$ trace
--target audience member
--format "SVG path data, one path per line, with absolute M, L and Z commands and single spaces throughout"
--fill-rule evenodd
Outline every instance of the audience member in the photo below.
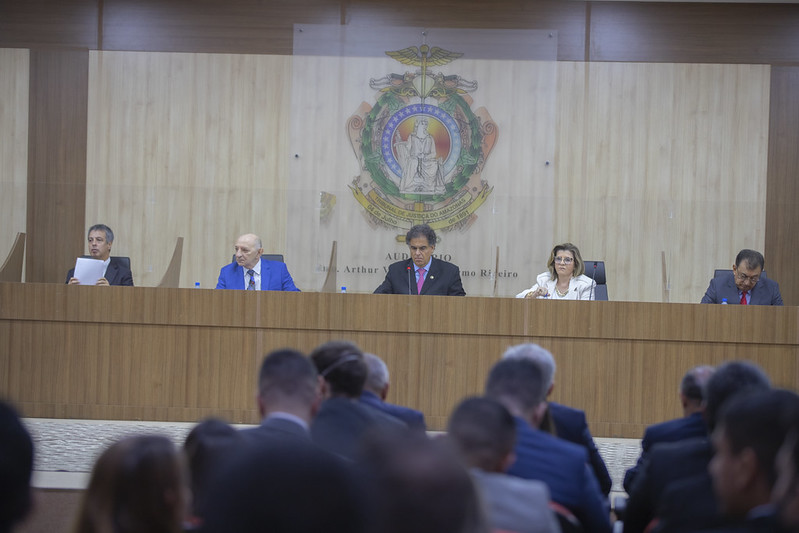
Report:
M 17 523 L 22 521 L 30 511 L 32 498 L 30 484 L 33 466 L 34 448 L 32 440 L 14 408 L 5 402 L 0 401 L 0 533 L 9 533 Z
M 714 498 L 707 468 L 713 454 L 712 446 L 708 437 L 699 437 L 675 442 L 658 444 L 652 448 L 646 460 L 642 463 L 631 488 L 624 519 L 624 532 L 643 532 L 658 515 L 664 530 L 679 530 L 687 525 L 703 522 L 712 527 L 720 522 L 720 515 Z M 715 427 L 718 413 L 724 403 L 735 395 L 766 390 L 770 389 L 770 380 L 762 370 L 752 363 L 744 361 L 732 361 L 719 366 L 707 383 L 705 393 L 705 420 L 709 435 Z
M 525 533 L 559 532 L 560 528 L 549 505 L 549 490 L 543 482 L 518 478 L 505 473 L 515 459 L 516 427 L 513 417 L 503 405 L 491 399 L 474 397 L 464 400 L 456 408 L 449 419 L 447 434 L 468 467 L 479 492 L 489 524 L 493 529 Z
M 292 349 L 281 349 L 269 353 L 263 360 L 260 368 L 257 397 L 258 407 L 262 422 L 258 427 L 242 430 L 242 435 L 247 441 L 266 444 L 275 441 L 310 442 L 309 426 L 321 403 L 321 386 L 316 367 L 304 354 Z
M 105 450 L 96 462 L 79 510 L 74 533 L 178 533 L 183 531 L 183 520 L 187 511 L 189 495 L 186 485 L 186 473 L 183 458 L 170 440 L 162 436 L 146 435 L 123 438 Z
M 368 369 L 367 378 L 359 401 L 406 422 L 409 428 L 426 432 L 426 426 L 423 413 L 407 407 L 390 404 L 385 401 L 390 387 L 390 375 L 386 363 L 378 357 L 369 353 L 364 353 L 364 359 Z
M 703 418 L 704 406 L 704 387 L 715 369 L 710 366 L 698 366 L 688 371 L 681 380 L 679 394 L 683 412 L 683 417 L 650 426 L 646 429 L 641 443 L 642 447 L 642 452 L 635 466 L 626 471 L 623 483 L 624 489 L 629 492 L 641 463 L 645 460 L 651 447 L 658 443 L 673 442 L 691 438 L 707 436 L 707 427 Z
M 569 407 L 555 402 L 549 401 L 540 429 L 553 434 L 560 438 L 582 446 L 586 449 L 590 463 L 603 495 L 609 495 L 612 487 L 612 480 L 605 464 L 596 446 L 586 420 L 584 411 Z M 548 385 L 546 396 L 550 396 L 555 386 L 554 379 L 556 371 L 556 364 L 554 358 L 550 352 L 537 344 L 528 343 L 510 347 L 503 353 L 503 358 L 512 358 L 525 357 L 538 363 L 543 371 L 545 381 Z
M 192 429 L 185 440 L 183 448 L 186 456 L 192 497 L 190 515 L 187 520 L 188 525 L 194 529 L 202 524 L 201 510 L 204 506 L 209 480 L 213 473 L 228 456 L 235 453 L 242 443 L 241 434 L 234 428 L 222 420 L 211 418 L 202 421 Z
M 342 457 L 354 460 L 364 435 L 369 431 L 396 431 L 408 428 L 405 424 L 396 418 L 359 402 L 367 376 L 367 370 L 362 351 L 354 343 L 347 341 L 330 341 L 319 346 L 312 352 L 310 357 L 320 375 L 324 378 L 322 385 L 322 396 L 324 400 L 311 425 L 311 438 L 319 446 Z
M 246 446 L 219 471 L 210 485 L 206 507 L 203 511 L 204 522 L 203 533 L 259 533 L 265 531 L 272 533 L 366 533 L 368 529 L 368 513 L 370 508 L 366 503 L 363 486 L 354 469 L 338 458 L 312 446 L 298 446 L 285 441 L 270 447 Z
M 547 410 L 546 398 L 549 382 L 539 364 L 525 357 L 507 357 L 495 364 L 489 375 L 486 386 L 486 396 L 503 404 L 514 416 L 517 429 L 516 460 L 507 473 L 520 477 L 544 481 L 549 488 L 552 500 L 568 508 L 577 518 L 588 532 L 607 532 L 611 529 L 606 499 L 601 492 L 595 476 L 588 464 L 588 454 L 583 447 L 556 437 L 538 429 Z
M 375 513 L 373 527 L 374 533 L 488 533 L 489 529 L 485 520 L 475 487 L 466 469 L 441 439 L 430 440 L 417 432 L 406 431 L 396 435 L 373 434 L 367 439 L 360 464 L 366 473 Z
M 799 533 L 799 418 L 794 417 L 789 423 L 790 429 L 786 438 L 778 453 L 775 463 L 777 478 L 772 495 L 772 502 L 775 506 L 779 525 L 782 530 L 794 533 Z

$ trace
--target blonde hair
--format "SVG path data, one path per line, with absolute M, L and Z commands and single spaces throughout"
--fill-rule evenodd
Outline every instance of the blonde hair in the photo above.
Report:
M 584 263 L 578 248 L 573 243 L 563 243 L 555 246 L 552 251 L 548 261 L 547 266 L 551 276 L 551 279 L 556 279 L 557 275 L 555 269 L 555 257 L 558 252 L 563 251 L 569 252 L 573 255 L 574 261 L 574 270 L 572 274 L 573 277 L 577 277 L 583 274 L 585 271 Z

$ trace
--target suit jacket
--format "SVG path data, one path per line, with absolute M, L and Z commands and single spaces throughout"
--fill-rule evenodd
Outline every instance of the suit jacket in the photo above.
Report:
M 528 293 L 536 290 L 540 287 L 547 288 L 548 294 L 547 299 L 590 300 L 596 299 L 596 282 L 584 274 L 570 279 L 568 292 L 565 297 L 561 298 L 555 294 L 556 288 L 557 280 L 553 280 L 549 271 L 539 274 L 536 279 L 536 283 L 531 288 L 527 289 L 516 295 L 516 298 L 525 298 Z
M 111 257 L 109 264 L 106 270 L 105 277 L 111 286 L 134 286 L 131 270 L 123 264 L 116 257 Z M 67 272 L 66 283 L 74 276 L 74 267 Z
M 553 402 L 548 402 L 548 409 L 554 428 L 556 436 L 584 447 L 588 453 L 589 461 L 603 494 L 609 495 L 612 487 L 612 480 L 607 468 L 598 450 L 588 427 L 584 411 L 576 409 Z
M 419 411 L 406 407 L 387 403 L 381 400 L 379 396 L 369 391 L 364 390 L 360 398 L 361 402 L 372 407 L 397 418 L 407 424 L 409 428 L 421 430 L 423 432 L 427 431 L 423 413 Z
M 372 431 L 388 432 L 393 431 L 407 431 L 407 426 L 399 420 L 358 401 L 339 397 L 333 397 L 324 401 L 311 425 L 311 440 L 320 447 L 332 453 L 350 460 L 355 460 L 358 454 L 361 442 L 365 435 Z
M 300 291 L 295 285 L 291 276 L 285 264 L 278 261 L 270 261 L 261 258 L 261 290 L 286 291 Z M 216 289 L 227 289 L 244 290 L 244 269 L 234 261 L 221 269 Z
M 258 427 L 244 429 L 239 432 L 246 443 L 258 446 L 263 445 L 270 445 L 280 443 L 305 444 L 311 445 L 310 434 L 308 430 L 296 422 L 288 419 L 277 417 L 266 417 Z
M 654 446 L 641 466 L 631 488 L 624 519 L 624 533 L 642 533 L 655 515 L 663 493 L 671 483 L 696 476 L 706 471 L 713 454 L 712 446 L 707 438 L 695 438 L 669 443 L 662 443 Z
M 542 481 L 548 486 L 552 500 L 568 508 L 582 524 L 585 530 L 597 533 L 609 533 L 611 529 L 606 499 L 600 490 L 595 476 L 588 463 L 587 451 L 582 447 L 534 428 L 521 418 L 516 417 L 517 443 L 515 448 L 516 460 L 507 473 L 522 478 Z
M 434 258 L 433 257 L 420 294 L 418 291 L 413 263 L 410 259 L 394 263 L 390 265 L 385 279 L 379 287 L 375 289 L 374 294 L 393 294 L 466 296 L 463 288 L 459 270 L 457 266 L 451 263 Z
M 643 462 L 646 458 L 651 448 L 656 444 L 668 442 L 675 442 L 687 439 L 703 437 L 707 437 L 707 429 L 701 413 L 695 413 L 691 415 L 650 426 L 646 429 L 642 441 L 642 452 L 636 464 L 625 473 L 623 484 L 624 489 L 629 493 L 635 478 Z
M 554 514 L 549 507 L 549 491 L 544 483 L 499 473 L 491 473 L 476 469 L 471 469 L 470 473 L 478 490 L 490 527 L 494 530 L 511 531 L 517 533 L 560 533 L 560 528 Z
M 740 297 L 735 282 L 733 273 L 730 271 L 713 278 L 710 282 L 707 290 L 700 303 L 714 303 L 719 304 L 726 297 L 728 304 L 740 304 Z M 750 291 L 750 305 L 784 305 L 779 289 L 778 283 L 761 275 L 760 279 Z
M 658 533 L 675 533 L 719 528 L 730 524 L 730 519 L 724 517 L 717 502 L 709 472 L 705 471 L 697 476 L 673 482 L 666 487 L 660 499 L 656 514 L 659 521 L 657 529 Z

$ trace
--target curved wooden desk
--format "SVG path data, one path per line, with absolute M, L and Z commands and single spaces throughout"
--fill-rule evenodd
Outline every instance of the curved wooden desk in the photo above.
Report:
M 466 395 L 480 394 L 489 369 L 508 345 L 536 341 L 554 352 L 558 365 L 553 399 L 585 410 L 595 436 L 639 437 L 647 424 L 681 415 L 677 393 L 680 378 L 691 366 L 747 358 L 763 366 L 776 384 L 795 389 L 799 383 L 799 307 L 780 308 L 622 302 L 533 301 L 504 298 L 459 298 L 388 295 L 259 292 L 115 287 L 88 287 L 46 284 L 0 283 L 0 396 L 9 397 L 27 417 L 194 421 L 213 414 L 237 423 L 257 423 L 255 396 L 257 370 L 264 353 L 287 345 L 307 352 L 326 339 L 347 338 L 385 359 L 391 371 L 390 401 L 422 409 L 431 429 L 443 429 L 452 407 Z

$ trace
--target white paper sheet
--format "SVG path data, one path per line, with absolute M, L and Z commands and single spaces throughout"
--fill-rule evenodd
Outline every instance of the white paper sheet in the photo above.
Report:
M 98 279 L 104 276 L 104 263 L 102 260 L 89 258 L 77 258 L 74 272 L 74 276 L 78 279 L 81 285 L 96 285 Z

